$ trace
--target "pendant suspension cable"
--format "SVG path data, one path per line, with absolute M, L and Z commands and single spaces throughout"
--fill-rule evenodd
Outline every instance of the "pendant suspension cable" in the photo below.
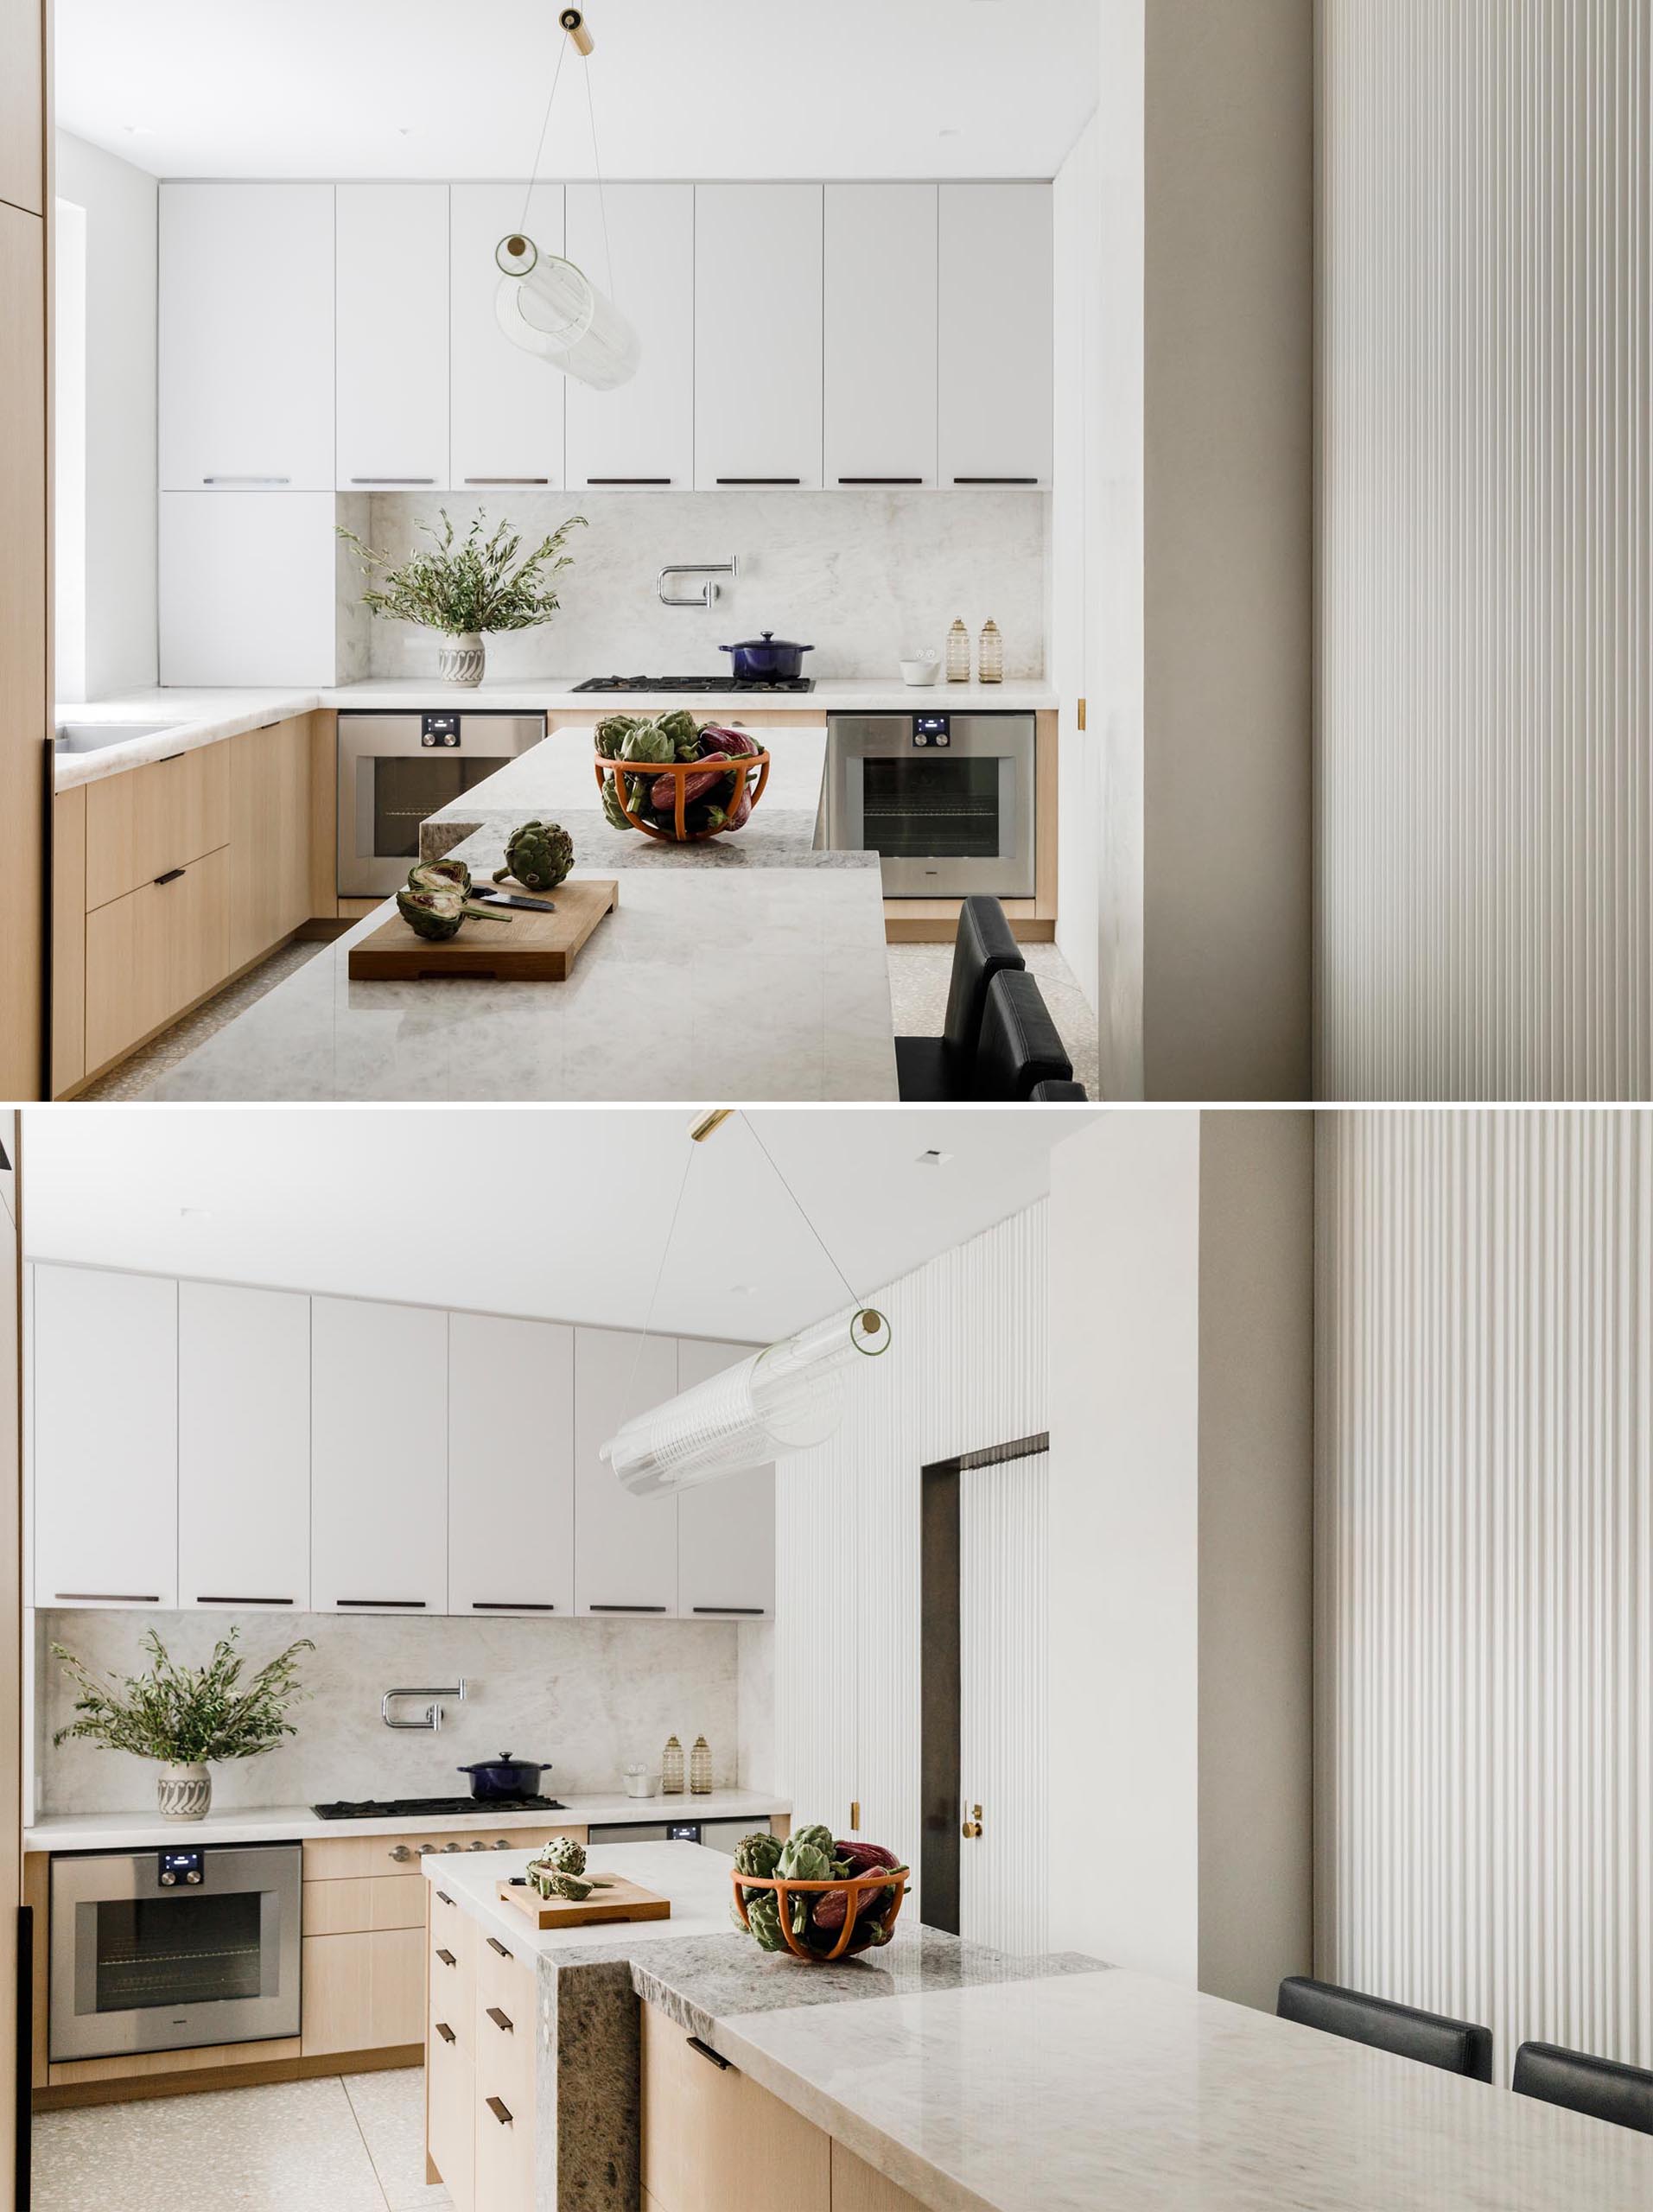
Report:
M 539 167 L 543 156 L 563 64 L 571 41 L 569 34 L 565 31 L 560 44 L 533 164 L 531 168 L 519 228 L 525 233 L 531 208 L 532 193 L 537 184 Z
M 686 1154 L 683 1171 L 645 1313 L 643 1329 L 638 1338 L 621 1406 L 623 1414 L 629 1415 L 634 1402 L 633 1394 L 643 1351 L 648 1337 L 687 1184 L 690 1170 L 695 1155 L 692 1143 Z
M 587 92 L 594 166 L 599 195 L 600 216 L 603 235 L 607 289 L 610 299 L 619 305 L 615 291 L 604 185 L 594 117 L 590 67 L 588 60 L 583 73 Z
M 859 1306 L 865 1303 L 850 1283 L 769 1151 L 748 1114 L 742 1110 L 741 1117 L 789 1198 L 848 1294 L 852 1304 Z

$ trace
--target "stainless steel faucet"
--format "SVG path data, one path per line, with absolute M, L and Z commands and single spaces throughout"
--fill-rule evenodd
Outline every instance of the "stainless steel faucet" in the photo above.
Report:
M 455 1685 L 440 1688 L 397 1688 L 385 1691 L 381 1701 L 381 1713 L 385 1726 L 397 1731 L 440 1731 L 443 1710 L 440 1700 L 448 1697 L 463 1702 L 466 1696 L 466 1682 L 461 1677 Z M 421 1719 L 400 1719 L 393 1717 L 391 1708 L 394 1701 L 410 1698 L 431 1700 Z
M 681 607 L 711 608 L 720 596 L 720 587 L 714 579 L 720 575 L 735 575 L 738 572 L 738 556 L 726 562 L 668 563 L 659 570 L 657 592 L 663 606 Z M 670 576 L 699 575 L 707 579 L 698 594 L 680 595 L 667 593 L 666 582 Z

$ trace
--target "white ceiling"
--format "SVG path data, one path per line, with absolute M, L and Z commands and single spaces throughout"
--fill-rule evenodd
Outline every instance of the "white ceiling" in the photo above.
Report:
M 603 172 L 612 179 L 1052 175 L 1097 100 L 1097 0 L 591 0 L 586 13 L 597 43 L 588 72 Z M 56 100 L 59 123 L 160 176 L 519 178 L 533 161 L 561 33 L 554 0 L 492 0 L 467 8 L 436 0 L 56 0 Z M 569 54 L 541 175 L 590 177 L 591 137 L 578 56 Z
M 655 1325 L 671 1332 L 744 1340 L 772 1339 L 847 1302 L 842 1285 L 760 1150 L 760 1135 L 857 1294 L 881 1286 L 1046 1194 L 1050 1149 L 1097 1117 L 1057 1109 L 772 1109 L 734 1120 L 699 1148 L 689 1142 L 687 1109 L 155 1109 L 123 1105 L 28 1112 L 23 1137 L 24 1238 L 29 1256 L 636 1328 L 652 1296 L 685 1163 L 690 1168 L 655 1313 Z M 941 1167 L 919 1164 L 931 1146 L 952 1155 Z

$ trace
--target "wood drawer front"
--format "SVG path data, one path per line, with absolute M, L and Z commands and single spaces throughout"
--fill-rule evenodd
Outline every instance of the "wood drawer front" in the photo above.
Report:
M 86 830 L 86 789 L 82 787 L 58 795 L 54 800 L 52 864 L 51 1089 L 54 1097 L 78 1084 L 85 1074 Z
M 86 1068 L 93 1071 L 213 989 L 228 973 L 228 851 L 223 848 L 190 863 L 167 883 L 149 884 L 89 913 L 86 922 Z
M 456 1832 L 438 1830 L 415 1834 L 340 1835 L 303 1841 L 303 1878 L 306 1882 L 403 1872 L 425 1879 L 419 1859 L 421 1845 L 432 1846 L 432 1855 L 458 1858 L 470 1853 L 472 1846 L 480 1843 L 490 1850 L 501 1844 L 514 1851 L 536 1850 L 552 1836 L 569 1836 L 583 1842 L 588 1839 L 585 1827 L 536 1827 Z M 460 1851 L 448 1853 L 443 1847 L 457 1841 Z M 394 1855 L 399 1848 L 410 1855 L 400 1859 Z
M 304 2056 L 339 2051 L 373 2050 L 420 2044 L 425 2036 L 423 1929 L 303 1937 L 302 2045 Z
M 310 917 L 311 721 L 307 715 L 241 734 L 226 742 L 231 760 L 232 836 L 232 964 L 238 969 L 264 954 Z
M 416 1874 L 360 1877 L 350 1879 L 305 1882 L 302 1897 L 302 1932 L 307 1936 L 318 1936 L 423 1928 L 427 1883 Z
M 642 2005 L 641 2181 L 664 2212 L 770 2212 L 783 2203 L 790 2212 L 830 2212 L 830 2138 L 732 2066 L 721 2067 L 693 2047 L 685 2031 L 658 2008 Z
M 467 2023 L 472 2018 L 475 1993 L 477 1926 L 467 1916 L 459 1912 L 451 1926 L 432 1923 L 429 1942 L 429 1999 L 431 2016 L 457 2020 L 461 2015 Z
M 474 2040 L 479 2086 L 499 2094 L 513 2110 L 532 2105 L 535 2080 L 534 2051 L 537 1983 L 534 1969 L 507 1955 L 502 1957 L 486 1936 L 476 1950 Z
M 471 2046 L 459 2023 L 442 2022 L 454 2037 L 452 2041 L 439 2031 L 434 2018 L 427 2049 L 426 2112 L 426 2148 L 458 2212 L 471 2212 L 476 2202 L 474 2189 L 474 2130 L 475 2082 Z
M 86 786 L 86 894 L 88 912 L 118 899 L 175 868 L 183 867 L 229 843 L 231 834 L 231 753 L 228 743 L 209 744 L 169 760 L 106 778 Z
M 531 2096 L 514 2102 L 486 2084 L 479 2062 L 474 2112 L 474 2180 L 476 2205 L 488 2212 L 534 2212 L 534 2112 Z

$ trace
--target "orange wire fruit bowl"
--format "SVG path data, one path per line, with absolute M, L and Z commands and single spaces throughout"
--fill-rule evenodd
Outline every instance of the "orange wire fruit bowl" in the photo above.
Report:
M 734 814 L 743 781 L 750 795 L 746 820 L 762 797 L 768 778 L 772 755 L 766 750 L 741 755 L 708 756 L 682 764 L 632 761 L 596 753 L 594 762 L 598 786 L 612 782 L 620 811 L 633 828 L 661 842 L 694 842 L 728 834 L 733 826 L 728 819 L 715 828 L 692 829 L 687 825 L 688 790 L 691 781 L 715 775 L 716 784 L 705 796 L 722 808 L 726 817 Z M 649 800 L 658 800 L 664 779 L 671 779 L 676 789 L 667 793 L 673 804 L 664 811 Z
M 841 1960 L 890 1940 L 906 1892 L 909 1869 L 875 1869 L 867 1873 L 810 1880 L 781 1876 L 760 1877 L 734 1870 L 732 1873 L 735 1912 L 742 1927 L 752 1932 L 747 1893 L 755 1891 L 776 1894 L 780 1929 L 791 1955 L 811 1964 Z M 842 1923 L 835 1936 L 818 1935 L 815 1942 L 794 1929 L 792 1899 L 811 1902 L 831 1891 L 847 1893 Z M 881 1910 L 869 1910 L 882 1891 L 891 1893 Z

